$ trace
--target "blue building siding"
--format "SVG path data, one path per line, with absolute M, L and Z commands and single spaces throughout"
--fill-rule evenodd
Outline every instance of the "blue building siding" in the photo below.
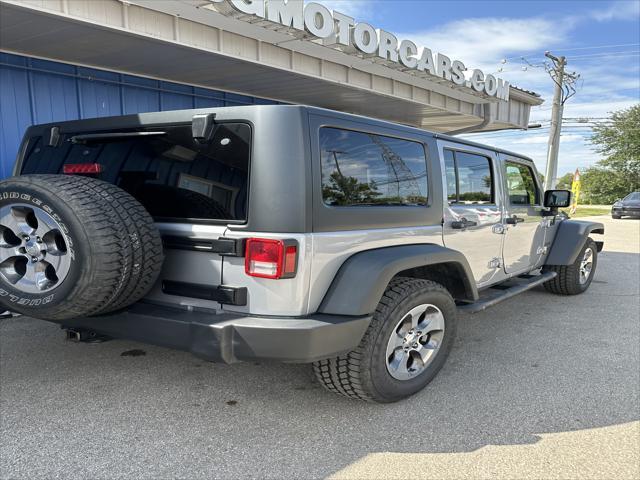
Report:
M 0 179 L 11 175 L 13 165 L 24 131 L 31 125 L 51 122 L 146 112 L 222 106 L 276 103 L 269 100 L 141 77 L 48 61 L 0 52 Z

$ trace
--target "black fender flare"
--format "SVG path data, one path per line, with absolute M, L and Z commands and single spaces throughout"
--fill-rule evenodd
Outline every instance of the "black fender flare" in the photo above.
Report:
M 446 264 L 454 272 L 457 280 L 463 282 L 464 294 L 460 300 L 473 301 L 478 300 L 478 293 L 472 272 L 464 255 L 457 251 L 433 244 L 416 244 L 373 249 L 356 253 L 347 259 L 340 268 L 320 305 L 319 313 L 342 315 L 368 315 L 374 312 L 384 292 L 392 278 L 401 272 L 412 269 Z
M 555 237 L 548 256 L 544 265 L 570 265 L 574 263 L 591 233 L 604 234 L 604 225 L 598 222 L 571 220 L 564 220 L 558 225 Z M 598 251 L 601 251 L 604 243 L 603 241 L 598 241 Z

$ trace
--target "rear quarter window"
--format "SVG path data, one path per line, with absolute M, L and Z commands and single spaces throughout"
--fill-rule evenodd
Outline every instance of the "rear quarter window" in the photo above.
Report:
M 328 127 L 322 127 L 320 131 L 320 143 L 322 186 L 322 198 L 326 205 L 339 207 L 346 206 L 381 206 L 426 205 L 428 197 L 426 153 L 423 144 L 416 142 L 380 135 Z

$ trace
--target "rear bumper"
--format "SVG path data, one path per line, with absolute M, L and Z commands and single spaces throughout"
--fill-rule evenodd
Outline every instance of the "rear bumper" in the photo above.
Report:
M 350 317 L 319 314 L 304 318 L 286 317 L 258 317 L 227 313 L 217 314 L 191 311 L 142 303 L 138 303 L 126 311 L 104 316 L 65 321 L 62 327 L 89 330 L 112 337 L 129 339 L 190 352 L 199 357 L 210 361 L 230 363 L 257 359 L 299 363 L 306 363 L 335 356 L 350 351 L 358 345 L 371 321 L 371 317 Z

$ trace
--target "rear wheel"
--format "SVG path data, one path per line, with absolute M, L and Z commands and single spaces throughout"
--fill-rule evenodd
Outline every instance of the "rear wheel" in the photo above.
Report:
M 27 175 L 13 178 L 0 182 L 0 300 L 8 309 L 38 318 L 53 320 L 61 320 L 109 312 L 123 308 L 138 300 L 148 292 L 158 277 L 163 259 L 161 239 L 151 217 L 135 199 L 116 186 L 93 178 L 57 175 Z
M 408 278 L 396 278 L 389 285 L 375 312 L 372 321 L 359 346 L 347 354 L 331 359 L 315 362 L 313 366 L 317 379 L 327 390 L 352 398 L 383 403 L 394 402 L 420 391 L 433 379 L 443 365 L 452 347 L 456 331 L 456 307 L 453 298 L 443 286 L 431 281 Z
M 593 279 L 597 264 L 597 246 L 594 240 L 588 237 L 586 242 L 575 261 L 572 265 L 552 266 L 545 267 L 545 271 L 555 271 L 557 276 L 544 284 L 546 290 L 552 293 L 564 295 L 574 295 L 582 293 L 588 289 Z

